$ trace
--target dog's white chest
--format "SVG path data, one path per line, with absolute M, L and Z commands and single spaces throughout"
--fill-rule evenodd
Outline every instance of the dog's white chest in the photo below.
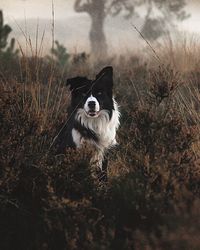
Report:
M 115 140 L 116 133 L 116 129 L 113 127 L 112 127 L 109 126 L 104 129 L 96 127 L 96 129 L 93 129 L 98 139 L 98 141 L 97 142 L 91 139 L 88 139 L 83 136 L 78 130 L 74 129 L 72 129 L 72 137 L 76 147 L 80 148 L 85 142 L 90 143 L 94 145 L 98 148 L 102 150 L 116 144 L 116 138 Z
M 108 148 L 116 144 L 116 131 L 119 125 L 119 112 L 116 105 L 115 110 L 113 110 L 112 118 L 110 120 L 108 114 L 106 111 L 102 111 L 99 117 L 94 119 L 95 118 L 90 118 L 86 117 L 84 112 L 80 109 L 77 115 L 77 120 L 86 128 L 92 131 L 96 135 L 97 139 L 97 141 L 90 139 L 85 138 L 78 130 L 74 129 L 72 131 L 72 137 L 74 142 L 77 147 L 79 147 L 86 141 L 94 145 L 98 149 L 99 149 L 104 152 L 104 149 Z

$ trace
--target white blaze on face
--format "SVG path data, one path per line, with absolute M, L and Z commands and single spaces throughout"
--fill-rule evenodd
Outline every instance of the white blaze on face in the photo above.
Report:
M 88 115 L 89 113 L 90 115 L 90 111 L 98 113 L 100 110 L 100 106 L 98 101 L 95 97 L 91 95 L 86 101 L 84 105 L 84 109 Z M 95 105 L 94 104 L 94 109 L 91 110 L 90 105 L 92 101 Z

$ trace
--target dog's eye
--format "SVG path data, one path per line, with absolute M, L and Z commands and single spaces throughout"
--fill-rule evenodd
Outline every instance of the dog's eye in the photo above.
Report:
M 98 92 L 97 94 L 98 96 L 102 95 L 102 92 Z
M 81 94 L 83 98 L 84 97 L 86 96 L 86 93 L 83 93 Z

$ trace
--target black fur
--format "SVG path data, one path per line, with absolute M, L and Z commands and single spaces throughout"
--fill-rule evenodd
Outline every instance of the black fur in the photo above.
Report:
M 112 94 L 113 82 L 113 71 L 112 67 L 106 67 L 95 76 L 97 77 L 93 80 L 89 79 L 86 77 L 81 77 L 79 76 L 74 78 L 68 79 L 66 84 L 69 88 L 71 92 L 71 104 L 68 110 L 68 115 L 70 118 L 65 126 L 64 126 L 57 139 L 57 153 L 64 153 L 65 149 L 69 147 L 75 148 L 76 146 L 73 141 L 72 134 L 72 129 L 74 128 L 79 131 L 83 138 L 95 140 L 93 141 L 98 142 L 98 135 L 95 134 L 95 132 L 85 127 L 76 120 L 75 117 L 77 109 L 82 108 L 84 105 L 88 97 L 92 95 L 97 99 L 100 105 L 101 109 L 105 109 L 108 111 L 110 119 L 111 119 L 114 106 L 112 97 L 113 93 Z
M 74 124 L 74 128 L 78 131 L 79 131 L 83 138 L 84 137 L 86 139 L 91 139 L 95 141 L 96 142 L 100 141 L 99 140 L 98 136 L 94 133 L 95 132 L 85 127 L 77 121 L 75 121 Z
M 91 80 L 86 78 L 87 77 L 78 77 L 72 78 L 67 80 L 67 87 L 69 84 L 72 97 L 72 101 L 71 104 L 69 112 L 70 111 L 71 112 L 78 108 L 83 107 L 84 104 L 88 96 L 92 95 L 96 97 L 100 104 L 102 108 L 102 109 L 106 109 L 110 111 L 110 117 L 112 116 L 113 104 L 112 95 L 113 95 L 112 91 L 113 85 L 113 77 L 112 79 L 113 72 L 112 67 L 106 67 L 97 75 L 95 80 Z M 102 95 L 98 95 L 101 91 Z

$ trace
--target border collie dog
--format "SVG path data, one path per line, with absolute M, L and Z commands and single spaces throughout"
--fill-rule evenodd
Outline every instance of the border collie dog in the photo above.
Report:
M 76 77 L 67 80 L 67 86 L 69 85 L 71 93 L 71 104 L 68 111 L 69 116 L 68 121 L 59 136 L 59 152 L 63 152 L 67 147 L 76 148 L 80 148 L 83 144 L 88 143 L 92 145 L 95 153 L 91 160 L 91 164 L 97 166 L 102 170 L 104 157 L 106 150 L 117 144 L 115 137 L 116 137 L 116 131 L 119 126 L 119 119 L 120 113 L 118 109 L 118 106 L 113 96 L 113 70 L 111 66 L 102 69 L 101 72 L 97 75 L 95 80 L 91 80 L 84 77 Z

